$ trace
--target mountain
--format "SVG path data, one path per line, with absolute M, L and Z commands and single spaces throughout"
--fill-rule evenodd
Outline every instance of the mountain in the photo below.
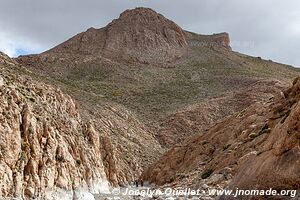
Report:
M 239 178 L 243 172 L 252 175 L 256 173 L 260 177 L 277 162 L 283 154 L 277 155 L 271 153 L 270 147 L 275 137 L 280 141 L 286 137 L 276 133 L 275 129 L 282 126 L 288 118 L 286 107 L 276 116 L 271 116 L 274 103 L 285 105 L 296 98 L 284 97 L 282 91 L 291 86 L 292 80 L 300 75 L 300 71 L 296 68 L 260 58 L 245 55 L 231 50 L 229 33 L 221 33 L 210 35 L 202 35 L 183 30 L 180 26 L 149 8 L 136 8 L 123 12 L 119 17 L 101 29 L 91 28 L 73 37 L 61 44 L 41 54 L 21 56 L 13 60 L 3 56 L 3 69 L 15 69 L 3 75 L 2 83 L 10 82 L 25 93 L 23 101 L 36 109 L 30 112 L 30 116 L 41 115 L 40 119 L 50 117 L 53 132 L 62 137 L 55 137 L 56 145 L 63 144 L 63 148 L 50 156 L 57 156 L 59 165 L 67 166 L 60 173 L 68 177 L 54 179 L 62 182 L 51 182 L 51 190 L 60 189 L 74 190 L 89 187 L 85 191 L 92 193 L 95 187 L 91 184 L 94 179 L 102 180 L 103 184 L 109 182 L 111 186 L 124 186 L 141 177 L 159 185 L 191 186 L 195 187 L 205 183 L 212 187 L 222 186 L 226 187 L 237 186 L 246 187 L 252 184 L 254 180 L 247 178 Z M 27 190 L 26 196 L 36 195 L 32 188 L 39 188 L 39 195 L 46 189 L 38 184 L 42 178 L 39 174 L 33 172 L 32 180 L 21 174 L 21 183 L 34 185 Z M 247 170 L 243 163 L 253 162 L 251 166 L 263 159 L 267 160 L 265 156 L 270 156 L 269 168 L 253 171 Z M 299 184 L 283 172 L 281 178 L 288 178 L 284 183 L 266 176 L 265 181 L 271 180 L 281 186 L 293 187 L 288 182 Z M 40 86 L 50 99 L 44 103 L 35 88 Z M 38 163 L 40 162 L 32 150 L 27 149 L 25 155 Z M 34 130 L 29 143 L 36 141 L 34 137 L 40 137 L 40 131 Z M 83 170 L 78 175 L 84 179 L 68 178 L 76 174 L 75 169 Z M 26 130 L 19 122 L 10 122 L 15 126 L 20 128 L 19 132 Z M 44 130 L 43 122 L 32 122 L 32 124 L 38 123 L 39 130 Z M 2 196 L 11 195 L 12 189 L 7 188 Z M 13 80 L 7 79 L 14 74 L 20 76 Z M 47 155 L 48 150 L 43 147 L 40 151 Z M 46 141 L 51 140 L 54 136 L 46 135 Z M 261 187 L 267 186 L 267 182 L 261 181 Z M 294 167 L 294 160 L 286 162 Z M 6 146 L 11 143 L 6 140 L 2 143 Z M 66 159 L 70 160 L 71 164 L 64 164 Z M 254 155 L 258 156 L 254 161 L 250 161 Z M 1 93 L 4 98 L 10 93 Z M 289 150 L 296 146 L 288 145 Z M 78 155 L 85 154 L 79 160 Z M 29 165 L 28 169 L 37 169 Z M 22 88 L 27 83 L 30 87 Z M 19 118 L 24 115 L 19 111 Z M 4 172 L 10 173 L 7 167 Z
M 292 79 L 299 75 L 299 70 L 288 66 L 241 54 L 231 51 L 229 35 L 225 33 L 210 35 L 201 35 L 182 30 L 178 25 L 152 10 L 147 8 L 138 8 L 127 10 L 105 27 L 98 29 L 92 28 L 45 52 L 37 55 L 21 56 L 15 60 L 32 71 L 50 79 L 50 83 L 54 82 L 77 99 L 90 107 L 103 102 L 114 102 L 122 105 L 135 113 L 137 117 L 150 127 L 160 140 L 162 145 L 169 147 L 175 143 L 182 140 L 182 136 L 176 131 L 168 132 L 169 128 L 165 126 L 169 120 L 179 112 L 183 113 L 190 112 L 190 107 L 196 107 L 200 103 L 222 101 L 216 104 L 216 109 L 205 109 L 205 116 L 209 116 L 202 125 L 196 124 L 198 131 L 202 130 L 213 122 L 240 110 L 244 109 L 256 100 L 251 101 L 247 99 L 237 105 L 227 106 L 225 99 L 231 95 L 239 98 L 236 93 L 243 93 L 249 91 L 253 87 L 266 89 L 259 94 L 269 93 L 269 87 L 265 87 L 265 83 L 270 84 L 275 80 L 281 81 L 282 85 L 288 85 Z M 189 120 L 180 115 L 179 121 Z M 192 134 L 196 131 L 188 131 L 188 135 Z
M 155 62 L 165 62 L 173 59 L 181 55 L 187 45 L 183 31 L 179 26 L 150 9 L 140 8 L 132 10 L 128 10 L 122 13 L 119 19 L 113 21 L 104 28 L 99 30 L 91 28 L 85 32 L 78 35 L 68 41 L 47 52 L 50 53 L 67 53 L 85 55 L 102 56 L 109 59 L 145 62 L 150 62 L 155 60 Z

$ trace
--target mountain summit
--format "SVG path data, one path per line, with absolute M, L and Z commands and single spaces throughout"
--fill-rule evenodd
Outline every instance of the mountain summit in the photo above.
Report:
M 184 32 L 178 25 L 152 10 L 147 8 L 137 8 L 132 10 L 127 10 L 121 14 L 119 19 L 113 21 L 106 27 L 107 39 L 104 48 L 106 51 L 113 52 L 124 53 L 130 56 L 138 58 L 145 61 L 149 61 L 155 59 L 163 61 L 179 56 L 183 50 L 187 47 L 187 43 Z
M 129 9 L 120 14 L 119 18 L 114 20 L 105 27 L 99 29 L 91 28 L 84 32 L 78 34 L 67 41 L 57 46 L 50 50 L 43 53 L 43 61 L 47 60 L 52 62 L 55 58 L 60 57 L 71 61 L 78 60 L 80 63 L 82 60 L 82 56 L 88 56 L 107 59 L 115 62 L 128 63 L 158 64 L 160 65 L 172 62 L 182 57 L 187 51 L 190 46 L 218 46 L 230 49 L 229 42 L 230 44 L 229 35 L 226 33 L 207 35 L 208 36 L 195 34 L 185 31 L 174 22 L 166 18 L 162 15 L 149 8 L 144 8 L 140 7 L 133 9 Z M 29 63 L 25 60 L 20 59 L 22 63 L 32 64 L 32 59 Z M 69 59 L 71 54 L 73 59 Z
M 84 32 L 77 35 L 66 42 L 51 50 L 49 52 L 88 54 L 98 55 L 119 60 L 127 60 L 145 62 L 150 62 L 154 60 L 164 62 L 175 58 L 181 55 L 183 50 L 187 47 L 187 43 L 184 32 L 178 25 L 152 10 L 148 8 L 135 8 L 137 9 L 127 10 L 120 14 L 119 18 L 114 20 L 105 27 L 100 29 L 91 28 Z

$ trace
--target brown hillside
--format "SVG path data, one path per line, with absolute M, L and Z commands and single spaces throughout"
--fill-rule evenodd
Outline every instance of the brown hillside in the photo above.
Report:
M 292 87 L 268 101 L 254 104 L 245 110 L 230 117 L 212 127 L 207 133 L 186 140 L 180 145 L 176 145 L 164 155 L 160 159 L 159 161 L 148 168 L 143 174 L 143 178 L 152 182 L 162 185 L 167 183 L 195 187 L 201 187 L 205 183 L 214 188 L 218 187 L 217 184 L 233 189 L 267 189 L 271 188 L 279 190 L 286 189 L 300 189 L 300 184 L 299 180 L 300 173 L 298 165 L 299 161 L 299 147 L 298 128 L 300 80 L 298 77 L 294 82 Z M 247 196 L 249 197 L 239 197 L 239 199 L 255 199 L 255 197 Z M 231 197 L 225 196 L 219 199 L 231 199 Z

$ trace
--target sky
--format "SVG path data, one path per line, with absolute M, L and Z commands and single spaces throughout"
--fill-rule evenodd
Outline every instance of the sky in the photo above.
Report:
M 80 32 L 84 31 L 91 27 L 99 28 L 104 26 L 114 19 L 118 17 L 120 13 L 127 9 L 138 7 L 150 7 L 175 22 L 184 29 L 201 34 L 211 34 L 221 32 L 228 32 L 230 35 L 232 48 L 235 51 L 255 56 L 259 56 L 263 58 L 300 67 L 300 57 L 298 53 L 300 50 L 300 0 L 288 0 L 288 1 L 276 0 L 174 0 L 80 0 L 0 0 L 0 50 L 12 57 L 27 54 L 39 53 L 55 46 Z

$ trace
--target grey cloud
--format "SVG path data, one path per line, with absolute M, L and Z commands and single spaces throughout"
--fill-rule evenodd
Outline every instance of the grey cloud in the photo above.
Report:
M 203 34 L 208 34 L 226 31 L 230 34 L 234 50 L 268 59 L 272 59 L 277 61 L 300 66 L 300 59 L 297 53 L 300 49 L 298 43 L 300 43 L 300 12 L 299 10 L 300 2 L 296 0 L 285 1 L 275 0 L 203 0 L 131 0 L 112 0 L 108 1 L 100 0 L 53 0 L 49 1 L 43 0 L 1 0 L 0 13 L 0 45 L 5 43 L 5 41 L 18 41 L 15 45 L 21 48 L 28 46 L 28 49 L 38 52 L 48 49 L 64 41 L 70 37 L 91 27 L 102 27 L 118 16 L 123 10 L 140 6 L 150 7 L 176 22 L 184 29 Z

